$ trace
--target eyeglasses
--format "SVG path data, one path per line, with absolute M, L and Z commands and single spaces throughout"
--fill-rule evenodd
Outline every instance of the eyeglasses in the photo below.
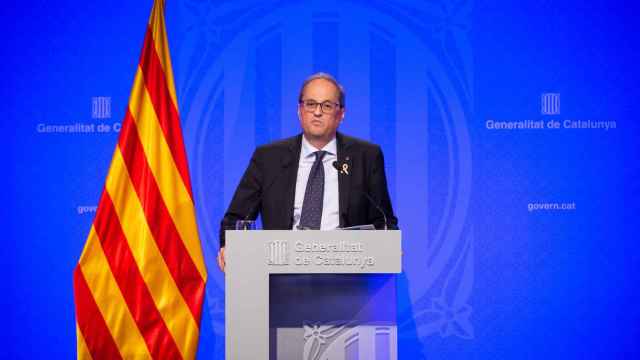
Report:
M 319 104 L 321 109 L 322 113 L 329 114 L 333 113 L 337 108 L 341 107 L 340 103 L 335 103 L 327 100 L 321 103 L 317 102 L 313 100 L 303 100 L 299 102 L 304 106 L 305 111 L 310 112 L 315 112 Z

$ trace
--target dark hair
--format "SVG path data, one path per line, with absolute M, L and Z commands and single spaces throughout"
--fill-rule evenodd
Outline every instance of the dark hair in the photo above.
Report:
M 341 107 L 344 108 L 345 106 L 345 93 L 344 89 L 340 83 L 331 75 L 327 73 L 322 72 L 318 72 L 306 78 L 301 87 L 298 100 L 300 103 L 303 99 L 303 93 L 306 86 L 312 81 L 318 79 L 323 79 L 330 82 L 337 88 L 338 92 L 338 100 Z

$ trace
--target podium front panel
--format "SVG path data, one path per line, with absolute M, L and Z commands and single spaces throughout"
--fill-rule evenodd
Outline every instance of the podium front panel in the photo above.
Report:
M 288 344 L 287 337 L 302 335 L 301 339 L 312 339 L 304 343 L 312 349 L 302 349 L 307 352 L 324 351 L 317 344 L 326 344 L 327 335 L 347 334 L 338 340 L 346 342 L 341 350 L 347 355 L 367 351 L 360 345 L 372 340 L 380 351 L 390 353 L 390 359 L 395 359 L 395 349 L 383 350 L 395 343 L 395 279 L 391 276 L 377 278 L 373 275 L 360 278 L 340 274 L 398 274 L 401 270 L 401 231 L 227 231 L 225 290 L 226 359 L 267 359 L 278 355 L 275 351 L 286 351 L 278 341 Z M 302 283 L 300 275 L 291 277 L 273 276 L 280 292 L 301 291 L 300 306 L 309 301 L 312 306 L 301 306 L 296 309 L 286 304 L 287 300 L 280 295 L 273 309 L 284 316 L 275 320 L 270 330 L 270 274 L 306 274 L 306 285 L 298 288 L 287 286 L 287 282 Z M 314 306 L 318 311 L 334 308 L 335 313 L 324 312 L 327 317 L 322 318 L 310 316 Z M 371 317 L 365 316 L 378 313 L 375 307 L 393 309 Z M 351 304 L 340 311 L 339 304 Z M 310 293 L 301 290 L 315 286 Z M 270 348 L 270 332 L 273 342 Z M 317 305 L 320 300 L 325 305 Z M 292 358 L 302 358 L 299 354 Z M 284 359 L 285 353 L 279 355 Z

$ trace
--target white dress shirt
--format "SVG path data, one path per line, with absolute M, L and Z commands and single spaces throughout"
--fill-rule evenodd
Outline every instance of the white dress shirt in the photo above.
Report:
M 297 175 L 294 208 L 293 230 L 296 230 L 300 222 L 301 214 L 307 183 L 312 166 L 315 160 L 314 152 L 321 150 L 328 152 L 323 158 L 324 173 L 325 179 L 324 184 L 323 203 L 323 207 L 320 230 L 332 230 L 339 227 L 339 204 L 338 173 L 332 164 L 337 160 L 337 150 L 336 137 L 332 140 L 321 149 L 317 149 L 307 141 L 303 134 Z

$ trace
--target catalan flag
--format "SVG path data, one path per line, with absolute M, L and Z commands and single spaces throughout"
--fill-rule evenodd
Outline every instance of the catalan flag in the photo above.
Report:
M 193 198 L 180 124 L 164 18 L 164 0 L 156 0 L 150 17 L 127 111 L 94 221 L 74 275 L 74 286 L 78 359 L 150 358 L 161 359 L 194 359 L 197 348 L 202 304 L 207 276 L 196 225 Z

